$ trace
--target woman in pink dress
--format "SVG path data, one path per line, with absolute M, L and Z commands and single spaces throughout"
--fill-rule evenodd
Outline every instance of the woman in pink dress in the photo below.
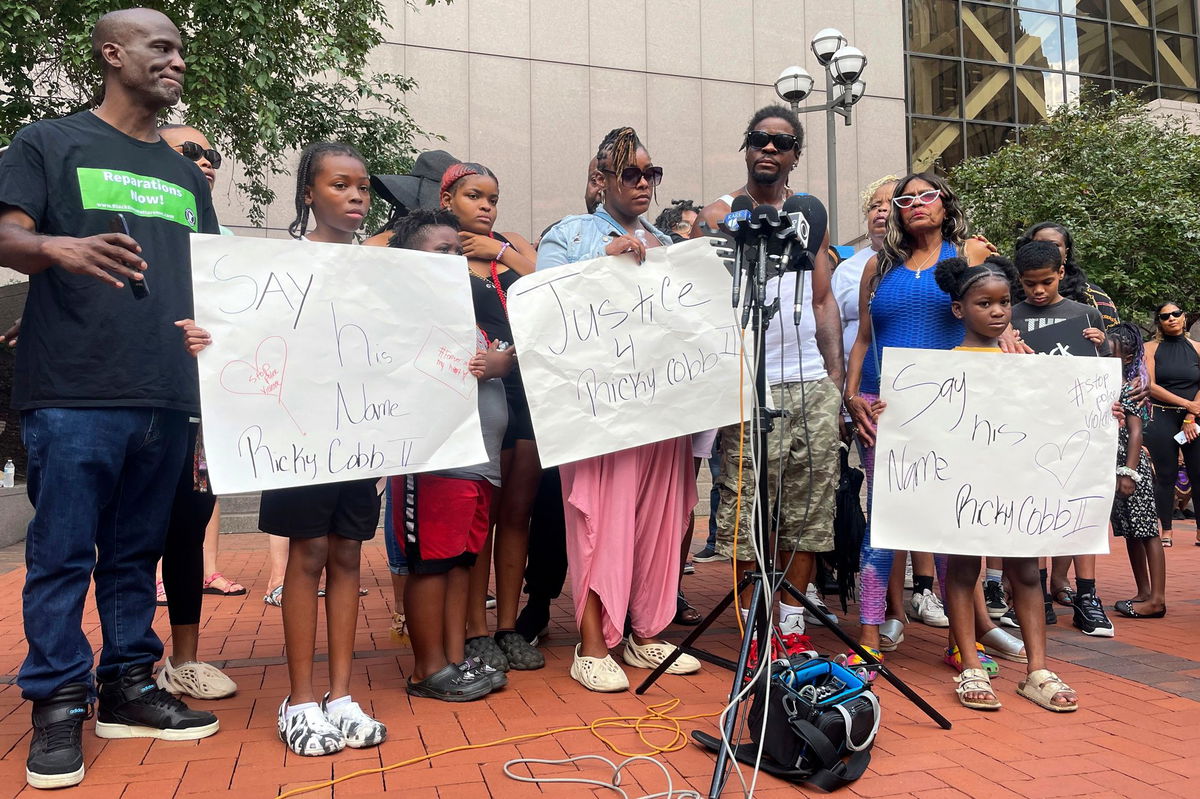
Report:
M 682 539 L 696 496 L 690 437 L 686 435 L 560 466 L 566 519 L 568 560 L 581 643 L 576 648 L 570 675 L 592 691 L 620 691 L 629 688 L 628 678 L 609 652 L 625 638 L 623 661 L 634 668 L 655 668 L 676 649 L 656 637 L 675 617 Z M 544 236 L 539 247 L 538 270 L 608 255 L 622 255 L 641 263 L 648 248 L 669 245 L 671 240 L 642 219 L 662 175 L 631 127 L 615 129 L 604 138 L 596 154 L 598 178 L 604 181 L 604 203 L 594 214 L 566 217 Z M 667 672 L 682 675 L 700 670 L 700 662 L 682 653 Z M 623 634 L 627 617 L 633 632 L 627 638 Z

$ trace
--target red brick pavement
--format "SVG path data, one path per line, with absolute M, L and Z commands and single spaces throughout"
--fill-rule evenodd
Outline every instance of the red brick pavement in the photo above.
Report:
M 1051 631 L 1052 666 L 1081 693 L 1082 710 L 1073 714 L 1051 715 L 1014 694 L 1022 670 L 1004 661 L 996 686 L 1005 708 L 998 713 L 982 714 L 961 708 L 954 699 L 952 672 L 939 662 L 945 632 L 910 624 L 903 650 L 888 658 L 897 673 L 955 723 L 944 733 L 886 683 L 879 688 L 885 715 L 868 774 L 842 794 L 861 797 L 990 798 L 1200 796 L 1200 672 L 1197 594 L 1200 549 L 1191 545 L 1194 527 L 1186 522 L 1176 529 L 1177 545 L 1168 551 L 1169 616 L 1157 621 L 1116 620 L 1116 639 L 1089 639 L 1071 628 L 1068 615 Z M 102 741 L 86 733 L 87 777 L 81 786 L 61 792 L 65 798 L 262 797 L 466 744 L 482 743 L 558 727 L 583 725 L 599 717 L 642 715 L 649 705 L 679 696 L 678 716 L 716 712 L 723 705 L 731 675 L 709 665 L 695 677 L 666 677 L 645 696 L 589 694 L 566 674 L 575 638 L 569 597 L 556 603 L 545 671 L 510 674 L 510 688 L 480 702 L 459 706 L 409 699 L 402 687 L 412 656 L 389 638 L 391 592 L 381 540 L 365 547 L 364 583 L 371 591 L 364 599 L 356 643 L 354 695 L 389 726 L 389 740 L 375 750 L 349 750 L 329 758 L 298 758 L 286 752 L 273 731 L 275 711 L 287 688 L 280 612 L 261 603 L 266 575 L 265 539 L 260 535 L 223 536 L 222 569 L 251 588 L 247 598 L 205 598 L 201 656 L 222 665 L 241 688 L 231 699 L 205 704 L 220 716 L 222 732 L 201 742 Z M 447 755 L 303 795 L 314 797 L 376 796 L 394 790 L 409 798 L 582 796 L 594 793 L 578 786 L 521 784 L 503 775 L 503 762 L 516 757 L 558 758 L 586 754 L 612 754 L 585 730 Z M 29 740 L 28 710 L 12 681 L 24 652 L 20 597 L 23 569 L 0 575 L 0 707 L 0 799 L 39 794 L 25 786 L 23 768 Z M 690 785 L 706 793 L 712 757 L 692 745 L 662 757 L 677 786 Z M 700 564 L 684 585 L 697 608 L 711 608 L 729 587 L 729 564 Z M 1099 583 L 1106 605 L 1133 592 L 1123 548 L 1100 560 Z M 645 765 L 634 767 L 624 786 L 631 796 L 665 790 L 663 775 Z M 738 641 L 731 613 L 702 642 L 711 651 L 729 655 Z M 810 795 L 769 777 L 761 777 L 754 795 L 766 799 Z M 633 732 L 617 731 L 608 736 L 625 750 L 643 749 Z M 832 634 L 816 629 L 812 638 L 822 652 L 838 649 Z M 90 604 L 84 619 L 93 642 L 100 640 L 95 608 Z M 682 723 L 683 730 L 714 729 L 711 719 Z M 604 770 L 585 763 L 577 772 L 599 778 Z M 156 621 L 161 634 L 169 632 L 164 609 Z M 725 795 L 743 795 L 735 777 Z

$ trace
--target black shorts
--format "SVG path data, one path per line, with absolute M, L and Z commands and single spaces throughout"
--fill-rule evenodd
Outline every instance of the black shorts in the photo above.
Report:
M 534 440 L 534 432 L 529 408 L 522 382 L 518 378 L 514 380 L 506 380 L 505 385 L 508 408 L 508 422 L 503 440 L 502 449 L 509 449 L 515 446 L 515 440 Z
M 365 541 L 372 539 L 379 524 L 381 500 L 376 488 L 377 480 L 375 478 L 262 491 L 259 515 L 259 529 L 266 533 L 294 539 L 310 539 L 335 534 L 348 540 Z

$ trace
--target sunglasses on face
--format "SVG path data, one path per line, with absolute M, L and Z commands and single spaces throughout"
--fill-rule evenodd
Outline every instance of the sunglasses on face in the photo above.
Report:
M 219 169 L 222 163 L 222 156 L 214 149 L 208 149 L 201 147 L 201 145 L 192 141 L 186 141 L 179 145 L 173 147 L 183 155 L 191 160 L 198 162 L 201 158 L 207 159 L 214 170 Z
M 778 152 L 788 152 L 797 148 L 797 137 L 791 134 L 781 133 L 772 134 L 765 131 L 755 131 L 747 132 L 742 149 L 747 147 L 758 150 L 762 150 L 769 144 L 773 145 Z
M 1173 318 L 1178 318 L 1184 316 L 1184 312 L 1181 310 L 1176 310 L 1174 311 L 1158 313 L 1158 319 L 1165 322 L 1166 321 Z
M 895 197 L 892 201 L 898 208 L 905 209 L 912 207 L 915 205 L 925 206 L 932 203 L 940 197 L 940 190 L 935 189 L 931 189 L 916 195 L 903 195 Z
M 642 170 L 635 166 L 628 166 L 619 173 L 609 169 L 601 169 L 601 171 L 618 177 L 622 185 L 629 188 L 635 188 L 644 178 L 650 187 L 657 187 L 661 182 L 663 175 L 663 168 L 658 166 L 652 166 Z

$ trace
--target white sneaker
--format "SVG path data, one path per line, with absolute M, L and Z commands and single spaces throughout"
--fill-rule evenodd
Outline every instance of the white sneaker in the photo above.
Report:
M 570 671 L 570 676 L 590 690 L 600 692 L 617 692 L 627 690 L 629 686 L 628 678 L 610 654 L 603 658 L 586 657 L 580 654 L 581 645 L 577 645 Z
M 826 606 L 815 584 L 809 583 L 807 587 L 806 594 L 807 599 L 816 607 L 818 612 L 824 617 L 828 624 L 835 625 L 839 624 L 839 618 Z
M 904 583 L 904 589 L 912 589 L 914 585 L 913 576 L 913 569 L 911 557 L 910 555 L 906 555 L 906 559 Z
M 941 600 L 931 591 L 927 589 L 919 593 L 914 592 L 910 602 L 915 616 L 923 623 L 930 626 L 943 628 L 949 626 L 949 621 L 945 613 Z
M 168 656 L 160 669 L 156 681 L 158 687 L 173 694 L 185 694 L 193 698 L 204 700 L 212 700 L 224 698 L 233 695 L 237 690 L 236 683 L 212 664 L 193 661 L 174 666 Z
M 346 741 L 340 730 L 329 721 L 319 705 L 314 705 L 287 718 L 287 713 L 290 697 L 286 697 L 278 710 L 277 723 L 279 737 L 294 753 L 303 756 L 321 756 L 337 753 L 346 746 Z
M 779 625 L 780 632 L 784 635 L 795 634 L 803 635 L 806 631 L 806 621 L 803 612 L 785 615 L 781 619 Z
M 635 642 L 634 637 L 631 635 L 626 638 L 623 659 L 628 665 L 639 668 L 655 669 L 678 649 L 674 645 L 664 642 L 652 642 L 642 646 Z M 693 656 L 680 652 L 666 672 L 670 674 L 691 674 L 701 670 L 701 662 Z
M 353 701 L 338 702 L 331 708 L 329 704 L 329 694 L 327 693 L 321 702 L 321 709 L 328 721 L 340 731 L 348 747 L 358 749 L 377 745 L 383 742 L 388 733 L 385 725 L 369 716 L 362 710 L 358 703 Z

